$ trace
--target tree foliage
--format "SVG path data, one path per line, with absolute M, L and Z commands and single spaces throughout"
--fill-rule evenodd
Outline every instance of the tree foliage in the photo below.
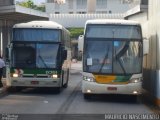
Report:
M 84 28 L 68 28 L 68 30 L 69 30 L 71 34 L 71 38 L 78 38 L 80 34 L 81 35 L 82 35 L 84 31 Z
M 26 1 L 28 2 L 18 2 L 17 4 L 24 7 L 33 9 L 38 10 L 44 12 L 45 12 L 45 5 L 38 5 L 40 6 L 35 5 L 33 1 L 31 0 Z

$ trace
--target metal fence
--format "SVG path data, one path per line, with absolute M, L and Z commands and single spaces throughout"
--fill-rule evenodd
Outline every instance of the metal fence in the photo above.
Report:
M 83 27 L 85 26 L 85 22 L 90 19 L 124 19 L 125 14 L 50 14 L 50 20 L 53 21 L 54 21 L 68 28 L 73 27 Z

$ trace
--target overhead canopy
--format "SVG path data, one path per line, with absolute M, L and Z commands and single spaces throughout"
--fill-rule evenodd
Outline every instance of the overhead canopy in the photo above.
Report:
M 48 20 L 49 18 L 49 16 L 44 12 L 39 11 L 28 8 L 23 7 L 18 5 L 13 5 L 9 6 L 4 6 L 0 7 L 0 19 L 10 20 L 19 21 L 23 21 L 38 20 Z
M 142 13 L 143 12 L 147 12 L 148 10 L 148 5 L 147 5 L 139 4 L 141 5 L 137 5 L 133 8 L 127 11 L 125 15 L 125 19 L 129 19 L 127 18 L 136 14 Z

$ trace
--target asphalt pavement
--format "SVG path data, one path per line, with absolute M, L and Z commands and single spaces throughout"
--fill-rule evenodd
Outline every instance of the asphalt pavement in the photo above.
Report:
M 71 65 L 71 78 L 69 82 L 69 87 L 60 94 L 57 95 L 55 94 L 50 93 L 46 95 L 46 93 L 44 94 L 38 91 L 39 92 L 35 94 L 33 93 L 37 90 L 28 89 L 25 91 L 19 93 L 6 95 L 8 94 L 6 87 L 5 89 L 0 91 L 0 95 L 1 99 L 0 102 L 1 106 L 0 113 L 3 111 L 5 112 L 13 113 L 24 113 L 22 112 L 29 113 L 36 113 L 45 114 L 49 113 L 60 114 L 85 114 L 83 113 L 91 114 L 102 113 L 104 114 L 113 111 L 117 113 L 148 113 L 152 113 L 152 112 L 160 114 L 160 109 L 156 106 L 151 103 L 146 96 L 142 96 L 140 102 L 136 103 L 128 102 L 124 101 L 124 97 L 122 96 L 100 96 L 96 97 L 91 101 L 87 101 L 83 99 L 83 96 L 81 92 L 81 82 L 82 62 L 80 61 L 73 61 Z M 20 107 L 15 110 L 16 105 Z M 54 108 L 58 108 L 59 109 L 54 109 Z M 119 99 L 118 101 L 115 99 Z M 34 108 L 31 107 L 34 106 Z

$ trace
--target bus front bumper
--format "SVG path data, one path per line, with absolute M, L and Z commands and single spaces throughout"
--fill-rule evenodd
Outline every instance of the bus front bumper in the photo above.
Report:
M 61 82 L 60 78 L 53 79 L 51 78 L 40 78 L 42 79 L 38 78 L 11 78 L 10 83 L 9 87 L 10 86 L 19 86 L 34 87 L 60 87 L 61 86 Z
M 91 82 L 85 81 L 83 79 L 82 86 L 82 93 L 87 94 L 124 94 L 133 95 L 137 95 L 141 94 L 142 88 L 142 82 L 135 83 L 123 84 L 99 84 L 95 82 Z

